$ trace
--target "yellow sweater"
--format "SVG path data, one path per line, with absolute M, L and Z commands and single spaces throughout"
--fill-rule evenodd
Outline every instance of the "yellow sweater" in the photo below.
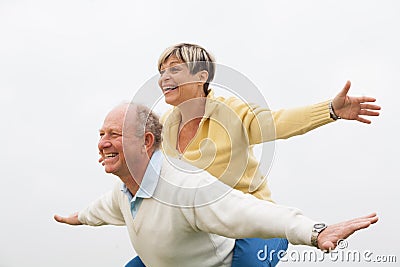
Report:
M 179 108 L 175 108 L 163 116 L 163 150 L 167 155 L 180 158 L 199 168 L 207 171 L 211 174 L 230 186 L 243 192 L 253 194 L 256 198 L 272 201 L 270 192 L 265 175 L 259 167 L 259 163 L 253 153 L 253 145 L 278 139 L 283 139 L 302 134 L 333 121 L 330 117 L 329 110 L 329 101 L 305 107 L 282 110 L 274 112 L 256 105 L 243 102 L 237 98 L 231 97 L 226 99 L 222 97 L 214 98 L 211 92 L 206 101 L 205 113 L 199 125 L 198 131 L 181 155 L 177 149 L 177 139 L 181 117 Z M 266 144 L 267 149 L 263 149 L 261 159 L 272 163 L 274 145 L 273 142 Z

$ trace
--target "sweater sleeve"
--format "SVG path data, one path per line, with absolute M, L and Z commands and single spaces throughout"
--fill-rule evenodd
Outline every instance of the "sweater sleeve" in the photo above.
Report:
M 303 215 L 301 211 L 297 209 L 274 204 L 268 201 L 260 200 L 249 194 L 245 194 L 237 190 L 232 189 L 227 193 L 227 186 L 216 180 L 212 186 L 204 190 L 200 189 L 196 192 L 194 214 L 195 225 L 199 230 L 232 238 L 273 238 L 277 237 L 286 238 L 294 245 L 311 245 L 311 240 L 312 228 L 315 222 Z
M 125 225 L 125 222 L 119 206 L 118 196 L 121 192 L 117 184 L 114 189 L 93 202 L 86 208 L 79 212 L 78 217 L 79 221 L 84 224 L 93 226 L 110 225 Z
M 326 101 L 309 106 L 273 111 L 255 104 L 248 104 L 240 100 L 233 98 L 227 100 L 227 104 L 235 111 L 243 122 L 243 126 L 247 132 L 250 144 L 256 144 L 271 141 L 278 139 L 286 139 L 293 136 L 300 135 L 326 124 L 334 121 L 329 114 L 329 101 Z
M 276 132 L 277 139 L 285 139 L 296 135 L 300 135 L 319 127 L 326 124 L 335 121 L 330 118 L 329 109 L 329 101 L 324 101 L 324 102 L 315 104 L 310 106 L 279 110 L 280 111 L 273 112 L 273 116 L 275 124 Z

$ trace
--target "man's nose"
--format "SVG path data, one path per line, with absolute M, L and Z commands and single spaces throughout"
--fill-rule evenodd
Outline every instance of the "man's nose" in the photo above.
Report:
M 103 138 L 102 137 L 98 144 L 98 147 L 100 151 L 111 146 L 111 142 L 107 139 Z

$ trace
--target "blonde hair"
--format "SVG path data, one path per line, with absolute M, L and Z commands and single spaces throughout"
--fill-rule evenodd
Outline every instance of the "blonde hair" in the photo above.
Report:
M 184 43 L 180 43 L 167 48 L 161 55 L 158 61 L 158 69 L 160 72 L 162 66 L 169 57 L 174 56 L 179 60 L 187 64 L 188 67 L 191 74 L 195 74 L 205 69 L 208 73 L 208 78 L 206 82 L 203 87 L 203 90 L 206 96 L 208 94 L 209 90 L 208 91 L 209 83 L 214 79 L 215 71 L 215 60 L 213 56 L 202 47 L 198 45 L 194 44 Z

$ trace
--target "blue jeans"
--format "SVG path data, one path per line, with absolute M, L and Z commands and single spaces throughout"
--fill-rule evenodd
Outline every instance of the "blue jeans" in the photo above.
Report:
M 288 243 L 287 239 L 277 238 L 269 239 L 249 238 L 244 239 L 237 239 L 235 243 L 232 262 L 232 267 L 272 267 L 276 266 L 280 259 L 284 254 L 288 247 Z M 125 265 L 125 267 L 145 267 L 145 266 L 138 256 L 137 256 Z
M 232 263 L 231 267 L 273 267 L 277 265 L 280 259 L 284 256 L 286 251 L 288 247 L 288 240 L 280 238 L 265 239 L 255 238 L 247 238 L 243 239 L 237 239 L 235 245 L 233 255 Z
M 145 266 L 139 257 L 140 256 L 137 256 L 134 258 L 125 265 L 125 267 L 145 267 Z

